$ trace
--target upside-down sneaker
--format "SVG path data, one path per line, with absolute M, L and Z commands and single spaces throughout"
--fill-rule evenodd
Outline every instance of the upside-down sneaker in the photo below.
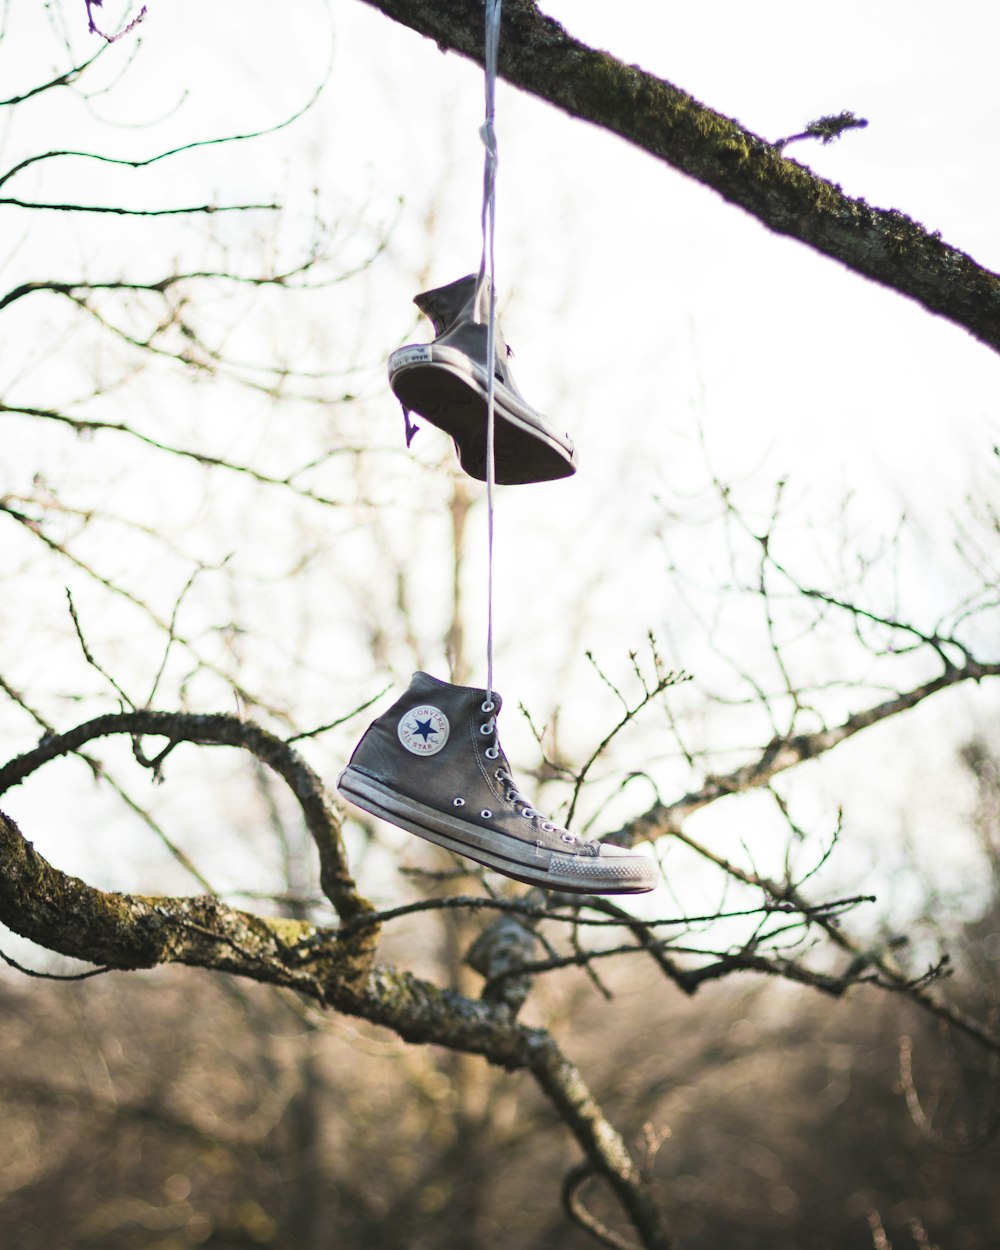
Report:
M 557 891 L 603 894 L 636 893 L 653 890 L 659 878 L 654 859 L 630 848 L 582 840 L 540 815 L 518 789 L 498 740 L 497 719 L 502 700 L 494 691 L 490 700 L 485 690 L 453 685 L 418 671 L 404 695 L 370 725 L 337 782 L 340 793 L 357 806 L 400 827 L 517 880 Z
M 469 275 L 446 286 L 417 295 L 413 302 L 431 320 L 436 338 L 429 344 L 410 344 L 393 351 L 388 360 L 389 383 L 404 409 L 408 445 L 414 430 L 408 414 L 417 413 L 452 437 L 463 469 L 478 480 L 486 481 L 487 373 L 487 324 L 490 302 L 490 279 Z M 545 418 L 526 402 L 513 381 L 508 351 L 496 321 L 494 327 L 494 480 L 500 484 L 516 484 L 545 481 L 569 476 L 577 470 L 573 440 L 549 426 Z

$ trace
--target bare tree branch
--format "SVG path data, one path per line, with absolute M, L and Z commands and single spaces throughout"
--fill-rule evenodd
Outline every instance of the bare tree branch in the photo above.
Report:
M 1000 675 L 1000 662 L 982 662 L 971 658 L 960 666 L 951 666 L 936 678 L 850 715 L 838 725 L 827 729 L 771 740 L 756 759 L 728 773 L 709 777 L 703 786 L 670 803 L 658 802 L 644 814 L 627 823 L 613 836 L 627 844 L 654 839 L 667 833 L 677 833 L 685 818 L 721 797 L 766 786 L 776 775 L 806 761 L 820 756 L 855 734 L 916 706 L 932 695 L 966 681 L 978 681 Z
M 15 197 L 0 197 L 0 207 L 6 206 L 41 211 L 90 213 L 126 217 L 146 218 L 191 215 L 210 215 L 221 213 L 259 211 L 278 211 L 281 206 L 276 203 L 216 204 L 208 203 L 199 205 L 144 209 L 127 207 L 119 205 L 90 205 L 67 202 L 26 201 Z
M 252 466 L 188 448 L 165 443 L 125 423 L 75 417 L 63 412 L 54 410 L 10 405 L 0 402 L 0 412 L 63 424 L 78 433 L 110 432 L 124 435 L 158 451 L 193 461 L 204 466 L 246 476 L 262 484 L 283 487 L 306 499 L 325 506 L 338 506 L 342 501 L 319 493 L 297 484 L 294 480 L 300 469 L 281 477 L 267 473 Z M 0 503 L 0 507 L 15 519 L 22 520 L 23 515 Z
M 653 1198 L 641 1170 L 631 1157 L 623 1140 L 606 1119 L 591 1095 L 577 1069 L 565 1059 L 554 1045 L 550 1044 L 542 1052 L 532 1069 L 534 1076 L 584 1149 L 590 1167 L 607 1181 L 635 1227 L 646 1250 L 674 1250 L 677 1244 Z
M 23 103 L 54 88 L 72 85 L 97 59 L 106 49 L 101 47 L 95 54 L 84 61 L 30 89 L 20 94 L 0 100 L 0 107 L 12 107 Z
M 84 0 L 88 22 L 88 29 L 91 33 L 96 34 L 109 45 L 114 43 L 134 30 L 144 19 L 147 13 L 147 5 L 142 5 L 137 15 L 118 31 L 114 34 L 109 34 L 101 30 L 96 23 L 93 11 L 95 7 L 102 7 L 104 0 Z
M 641 1250 L 637 1243 L 620 1235 L 597 1219 L 584 1205 L 580 1191 L 584 1184 L 594 1177 L 594 1167 L 588 1160 L 570 1169 L 564 1179 L 562 1193 L 563 1203 L 568 1215 L 573 1220 L 598 1241 L 614 1250 Z

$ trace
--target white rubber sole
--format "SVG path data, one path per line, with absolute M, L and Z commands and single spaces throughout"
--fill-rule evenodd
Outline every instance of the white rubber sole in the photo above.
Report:
M 600 857 L 563 854 L 460 819 L 399 794 L 348 766 L 337 781 L 338 791 L 358 807 L 446 849 L 524 883 L 562 892 L 606 894 L 645 893 L 658 884 L 658 868 L 652 859 L 642 855 L 614 855 L 615 848 L 605 845 Z

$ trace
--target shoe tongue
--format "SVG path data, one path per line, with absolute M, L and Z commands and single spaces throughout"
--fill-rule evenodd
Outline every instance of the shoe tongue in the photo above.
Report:
M 475 275 L 468 275 L 444 287 L 418 294 L 413 301 L 419 309 L 432 323 L 436 337 L 440 337 L 453 327 L 473 302 L 476 293 L 475 286 L 476 280 Z

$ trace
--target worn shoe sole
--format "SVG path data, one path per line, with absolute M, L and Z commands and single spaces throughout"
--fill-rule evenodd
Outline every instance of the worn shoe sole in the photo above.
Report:
M 488 381 L 485 368 L 455 348 L 427 344 L 402 347 L 390 354 L 388 365 L 390 386 L 405 408 L 420 415 L 453 437 L 463 469 L 478 480 L 486 481 L 486 422 Z M 571 441 L 564 442 L 545 426 L 543 419 L 497 379 L 494 391 L 494 465 L 497 484 L 519 484 L 559 479 L 576 473 L 576 456 Z
M 348 766 L 337 781 L 338 791 L 357 806 L 412 833 L 514 879 L 551 890 L 578 893 L 619 894 L 648 892 L 658 884 L 658 871 L 654 860 L 641 855 L 613 856 L 616 848 L 605 845 L 607 856 L 589 857 L 559 854 L 548 849 L 451 816 L 394 791 Z

